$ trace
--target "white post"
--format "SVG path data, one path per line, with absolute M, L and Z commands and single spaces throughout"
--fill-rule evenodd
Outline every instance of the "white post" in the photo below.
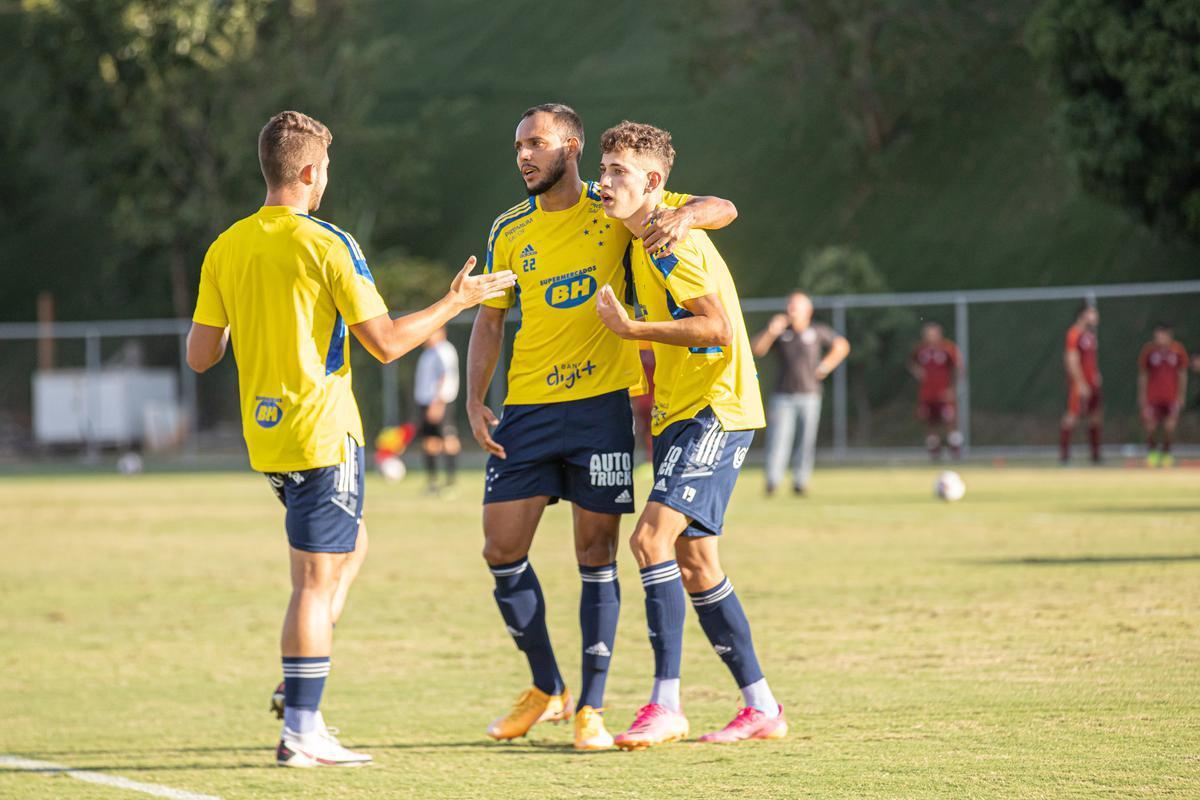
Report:
M 100 386 L 101 360 L 100 331 L 95 327 L 89 327 L 85 336 L 85 349 L 86 421 L 87 459 L 92 462 L 99 458 L 99 445 L 96 427 L 100 417 Z
M 181 330 L 178 337 L 179 343 L 180 365 L 180 386 L 186 431 L 186 438 L 184 444 L 184 451 L 190 457 L 194 457 L 197 449 L 198 423 L 198 402 L 196 373 L 187 365 L 187 334 L 186 330 Z
M 833 445 L 835 457 L 839 459 L 845 459 L 847 452 L 847 380 L 846 375 L 849 364 L 843 363 L 834 372 L 833 391 Z M 833 326 L 840 335 L 846 336 L 846 306 L 840 301 L 832 306 L 832 314 Z
M 970 442 L 970 429 L 969 330 L 968 305 L 966 298 L 960 295 L 955 302 L 955 339 L 960 352 L 961 362 L 960 368 L 956 372 L 956 392 L 959 430 L 962 436 L 961 455 L 966 458 L 969 454 Z

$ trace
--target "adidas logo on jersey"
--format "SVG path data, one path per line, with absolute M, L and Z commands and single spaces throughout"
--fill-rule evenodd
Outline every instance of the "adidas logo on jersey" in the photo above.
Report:
M 601 641 L 585 649 L 584 653 L 600 657 L 611 657 L 611 652 L 604 642 Z
M 527 257 L 534 256 L 538 253 L 531 244 L 527 244 L 520 253 L 520 257 Z
M 655 484 L 653 488 L 654 491 L 667 491 L 667 486 L 664 479 L 660 478 Z
M 624 490 L 616 497 L 614 502 L 621 503 L 627 503 L 632 502 L 632 496 L 629 490 Z
M 734 650 L 731 646 L 719 645 L 714 645 L 714 651 L 720 656 L 730 653 Z

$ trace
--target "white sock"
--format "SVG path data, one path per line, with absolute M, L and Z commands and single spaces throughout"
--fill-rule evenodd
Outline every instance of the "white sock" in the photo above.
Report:
M 681 679 L 677 678 L 673 679 L 663 679 L 655 678 L 651 696 L 649 702 L 660 705 L 677 713 L 681 713 L 680 692 Z
M 746 706 L 754 708 L 762 712 L 769 718 L 773 718 L 779 715 L 779 706 L 768 685 L 765 677 L 742 688 L 741 692 Z

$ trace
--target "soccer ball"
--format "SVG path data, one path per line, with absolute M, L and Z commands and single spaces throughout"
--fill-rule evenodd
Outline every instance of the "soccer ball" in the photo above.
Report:
M 952 502 L 962 499 L 965 494 L 965 484 L 960 476 L 955 471 L 944 471 L 938 477 L 934 485 L 934 495 L 943 501 Z
M 123 454 L 117 461 L 117 469 L 120 474 L 125 475 L 132 475 L 141 473 L 143 469 L 143 461 L 139 454 L 131 451 Z
M 406 475 L 406 466 L 400 458 L 396 457 L 388 457 L 378 461 L 377 466 L 380 473 L 388 482 L 397 482 L 403 479 Z

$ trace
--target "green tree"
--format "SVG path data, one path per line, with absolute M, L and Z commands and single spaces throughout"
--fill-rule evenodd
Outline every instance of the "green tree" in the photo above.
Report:
M 692 60 L 701 81 L 706 83 L 740 67 L 758 65 L 795 87 L 815 83 L 829 89 L 862 158 L 868 159 L 885 151 L 896 139 L 917 98 L 934 94 L 981 33 L 1027 3 L 1002 4 L 953 0 L 699 0 L 687 0 L 688 18 L 699 20 Z M 704 13 L 696 14 L 694 6 L 703 5 Z
M 1141 4 L 1121 0 L 1048 0 L 1029 25 L 1029 43 L 1044 64 L 1059 99 L 1057 116 L 1063 142 L 1086 190 L 1124 207 L 1148 223 L 1200 240 L 1200 158 L 1196 155 L 1200 134 L 1200 5 L 1194 0 L 1149 0 Z
M 331 186 L 323 211 L 337 208 L 339 221 L 355 230 L 366 247 L 372 231 L 395 240 L 413 225 L 429 221 L 423 197 L 425 171 L 414 147 L 417 123 L 381 125 L 371 121 L 376 90 L 402 50 L 400 43 L 355 21 L 371 3 L 364 0 L 172 0 L 27 0 L 21 22 L 27 63 L 22 72 L 26 85 L 43 87 L 44 96 L 24 113 L 29 128 L 38 129 L 49 120 L 62 160 L 82 177 L 110 247 L 95 256 L 87 286 L 106 314 L 128 313 L 189 315 L 202 251 L 221 229 L 254 209 L 263 193 L 254 144 L 259 128 L 272 113 L 287 107 L 300 108 L 329 124 L 335 135 Z M 45 172 L 55 183 L 66 179 L 48 166 Z
M 869 444 L 871 440 L 872 408 L 889 402 L 894 395 L 894 387 L 904 381 L 903 355 L 913 337 L 916 321 L 911 311 L 902 307 L 859 310 L 847 316 L 847 330 L 841 332 L 851 343 L 851 353 L 847 360 L 847 384 L 854 411 L 855 437 L 860 443 Z M 849 246 L 830 246 L 806 255 L 799 276 L 799 288 L 812 295 L 847 295 L 869 293 L 884 293 L 889 290 L 886 280 L 867 253 Z

